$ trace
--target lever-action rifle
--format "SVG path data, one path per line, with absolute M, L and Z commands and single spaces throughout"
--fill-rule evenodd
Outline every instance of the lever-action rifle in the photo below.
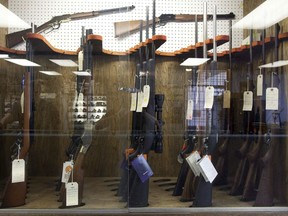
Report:
M 35 33 L 39 33 L 48 31 L 49 32 L 50 32 L 56 29 L 59 29 L 62 23 L 79 20 L 83 19 L 87 19 L 103 15 L 126 12 L 133 10 L 136 7 L 133 5 L 131 6 L 123 7 L 111 9 L 87 12 L 82 12 L 71 14 L 66 14 L 53 17 L 52 19 L 38 27 L 35 26 Z M 31 28 L 24 30 L 11 33 L 6 35 L 6 47 L 11 48 L 23 42 L 23 39 L 26 39 L 26 34 L 32 32 Z
M 148 23 L 141 20 L 129 20 L 131 21 L 115 22 L 114 25 L 115 33 L 115 37 L 124 36 L 128 34 L 134 33 L 140 30 L 140 23 L 143 22 L 143 27 L 143 28 L 147 26 L 147 24 Z M 155 18 L 156 25 L 160 26 L 164 26 L 165 25 L 169 22 L 195 22 L 195 14 L 163 14 L 158 17 Z M 230 20 L 235 19 L 235 15 L 232 11 L 228 14 L 216 14 L 217 20 Z M 197 20 L 199 21 L 203 21 L 203 15 L 197 15 Z M 208 15 L 207 16 L 207 20 L 212 20 L 214 15 L 210 14 Z M 148 24 L 150 26 L 152 26 L 153 21 L 149 19 Z

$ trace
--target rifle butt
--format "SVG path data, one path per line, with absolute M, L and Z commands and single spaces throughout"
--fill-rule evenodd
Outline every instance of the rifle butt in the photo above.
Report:
M 210 182 L 206 182 L 203 176 L 201 175 L 199 179 L 199 181 L 195 194 L 195 199 L 192 206 L 195 207 L 208 207 L 212 206 L 212 185 Z
M 189 170 L 189 168 L 188 164 L 184 158 L 183 164 L 182 162 L 181 168 L 179 172 L 176 184 L 174 188 L 174 190 L 172 194 L 172 196 L 180 196 L 182 194 L 184 185 L 185 185 L 185 181 Z
M 255 201 L 254 206 L 273 206 L 274 193 L 273 188 L 273 169 L 272 164 L 274 149 L 273 142 L 272 144 L 261 159 L 262 171 L 257 194 Z
M 130 21 L 115 22 L 114 24 L 114 27 L 115 37 L 120 37 L 135 33 L 140 30 L 141 22 L 143 22 L 142 30 L 143 29 L 145 29 L 147 25 L 145 21 L 144 23 L 142 20 L 132 20 Z M 149 21 L 148 25 L 151 26 L 152 24 L 152 20 L 149 20 Z M 160 19 L 156 18 L 156 22 L 158 22 L 158 20 Z
M 247 158 L 242 158 L 244 159 L 241 159 L 235 175 L 233 184 L 229 194 L 232 196 L 242 195 L 243 193 L 245 181 L 244 177 L 248 176 L 247 175 L 248 169 L 248 163 Z
M 62 205 L 58 208 L 64 208 L 77 207 L 85 205 L 86 204 L 82 202 L 83 195 L 84 179 L 84 170 L 82 166 L 84 158 L 84 153 L 79 153 L 75 162 L 75 164 L 73 170 L 73 182 L 77 182 L 78 184 L 78 205 L 68 206 L 66 200 L 66 191 L 64 183 L 61 189 L 62 189 L 60 193 L 59 201 L 62 201 Z
M 256 199 L 257 192 L 256 191 L 256 182 L 257 166 L 256 162 L 252 162 L 254 163 L 250 163 L 249 168 L 249 170 L 246 179 L 242 196 L 240 199 L 242 201 L 251 201 Z
M 181 197 L 180 201 L 185 202 L 193 201 L 195 197 L 195 189 L 194 185 L 195 181 L 195 178 L 197 178 L 194 174 L 190 168 L 188 171 L 188 172 L 184 186 L 184 188 Z
M 2 202 L 1 208 L 5 208 L 16 207 L 25 205 L 25 202 L 27 190 L 27 182 L 11 183 L 11 177 L 10 177 L 7 182 L 7 183 L 5 187 L 4 194 Z
M 15 32 L 8 34 L 5 36 L 6 42 L 6 47 L 11 48 L 23 42 L 27 39 L 27 34 L 32 32 L 32 28 L 20 31 Z

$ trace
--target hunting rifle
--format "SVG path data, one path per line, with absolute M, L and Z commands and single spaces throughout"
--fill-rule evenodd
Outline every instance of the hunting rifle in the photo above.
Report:
M 253 111 L 245 111 L 243 115 L 244 115 L 243 121 L 244 133 L 246 129 L 246 136 L 244 141 L 241 146 L 236 152 L 236 154 L 240 160 L 235 174 L 233 183 L 229 194 L 232 196 L 236 196 L 241 195 L 243 194 L 247 176 L 248 174 L 249 166 L 249 162 L 247 156 L 251 148 L 251 145 L 253 149 L 254 143 L 253 137 L 251 137 L 252 131 L 253 131 L 251 123 L 252 122 L 252 113 L 255 111 L 251 110 Z M 252 48 L 253 36 L 253 32 L 254 31 L 250 30 L 250 35 L 249 56 L 249 61 L 247 64 L 248 69 L 247 70 L 247 78 L 246 82 L 247 86 L 246 92 L 250 91 L 252 85 L 253 85 L 251 80 L 248 78 L 252 77 L 253 71 L 253 52 Z M 250 159 L 252 159 L 251 154 L 250 152 Z M 244 99 L 243 102 L 244 104 Z
M 184 136 L 184 140 L 185 140 L 180 153 L 179 153 L 177 158 L 178 162 L 182 164 L 178 175 L 176 184 L 172 195 L 174 196 L 178 196 L 182 195 L 182 196 L 179 201 L 184 201 L 188 199 L 184 198 L 183 197 L 183 193 L 185 194 L 189 194 L 189 190 L 185 185 L 186 181 L 193 181 L 192 177 L 187 180 L 188 177 L 191 177 L 193 176 L 187 173 L 191 171 L 189 171 L 189 166 L 186 160 L 184 160 L 188 155 L 188 154 L 192 153 L 194 149 L 197 150 L 197 146 L 196 148 L 195 145 L 198 141 L 198 138 L 195 136 L 191 136 L 194 135 L 190 132 L 194 129 L 193 128 L 188 126 L 189 121 L 185 121 L 185 125 L 186 129 Z M 198 68 L 199 67 L 195 66 L 192 71 L 191 78 L 191 84 L 188 88 L 188 91 L 194 92 L 194 88 L 196 87 L 197 83 L 197 78 L 198 74 L 197 73 Z M 198 15 L 195 15 L 195 45 L 198 41 Z M 199 57 L 198 56 L 198 52 L 197 49 L 194 50 L 195 54 L 195 58 Z M 192 99 L 195 100 L 195 94 Z M 191 141 L 195 141 L 194 143 Z M 186 98 L 189 99 L 189 97 Z M 196 132 L 196 127 L 195 130 Z M 187 191 L 182 191 L 185 190 Z
M 19 148 L 18 159 L 23 159 L 27 163 L 30 144 L 32 143 L 33 137 L 31 137 L 31 130 L 33 127 L 33 120 L 34 116 L 33 109 L 33 94 L 30 93 L 33 92 L 34 72 L 32 67 L 28 67 L 25 73 L 24 78 L 25 82 L 24 83 L 24 113 L 18 114 L 19 120 L 21 123 L 21 118 L 23 118 L 23 141 L 20 150 Z M 25 173 L 25 178 L 23 182 L 12 183 L 12 172 L 8 179 L 4 190 L 2 203 L 0 208 L 5 208 L 21 206 L 25 204 L 26 197 L 27 193 L 27 173 Z M 33 61 L 33 53 L 32 44 L 28 41 L 26 45 L 27 50 L 26 59 Z M 26 168 L 25 172 L 28 170 Z
M 132 10 L 136 7 L 133 5 L 131 6 L 123 7 L 110 9 L 95 11 L 86 12 L 82 12 L 71 14 L 67 14 L 56 16 L 51 19 L 47 22 L 39 26 L 39 27 L 35 26 L 35 33 L 39 33 L 48 31 L 48 33 L 56 29 L 59 29 L 62 23 L 79 20 L 92 18 L 97 16 L 110 14 L 117 13 L 127 12 Z M 30 28 L 25 30 L 19 31 L 11 33 L 6 35 L 6 45 L 9 49 L 19 44 L 25 40 L 26 38 L 27 33 L 33 32 Z
M 116 22 L 114 23 L 115 37 L 117 37 L 124 36 L 129 34 L 134 33 L 140 30 L 140 23 L 144 21 L 141 20 L 132 20 L 128 21 Z M 163 26 L 167 24 L 169 22 L 195 22 L 195 14 L 163 14 L 158 17 L 155 18 L 156 25 L 159 26 Z M 235 15 L 232 11 L 228 14 L 220 14 L 216 15 L 218 21 L 219 20 L 230 20 L 235 19 Z M 148 22 L 149 27 L 150 26 L 152 26 L 153 20 L 149 20 L 149 21 L 143 23 L 144 27 L 146 27 Z M 199 21 L 203 21 L 203 15 L 197 15 L 197 20 Z M 213 15 L 209 14 L 211 15 L 207 15 L 207 20 L 211 20 L 213 19 Z
M 92 113 L 91 108 L 93 104 L 93 91 L 94 93 L 93 84 L 93 70 L 92 47 L 92 42 L 87 40 L 87 37 L 93 33 L 91 29 L 86 29 L 86 35 L 84 35 L 84 31 L 82 27 L 82 48 L 84 52 L 83 69 L 90 72 L 92 76 L 77 76 L 77 84 L 84 88 L 83 93 L 83 99 L 84 99 L 81 103 L 85 102 L 87 106 L 87 112 L 83 111 L 86 115 L 86 119 L 84 123 L 80 123 L 76 126 L 74 122 L 74 130 L 75 134 L 73 135 L 71 144 L 67 152 L 68 154 L 72 154 L 72 158 L 69 160 L 73 160 L 74 166 L 70 176 L 69 180 L 73 182 L 78 183 L 78 203 L 74 205 L 70 205 L 66 199 L 67 189 L 62 183 L 62 189 L 60 189 L 60 193 L 59 200 L 63 204 L 58 208 L 77 207 L 85 205 L 82 201 L 83 197 L 84 179 L 84 173 L 85 169 L 84 164 L 86 154 L 92 143 L 93 135 L 94 123 L 90 114 Z M 79 96 L 78 98 L 78 105 L 81 106 Z M 85 39 L 88 43 L 83 44 Z M 79 92 L 82 93 L 82 88 Z

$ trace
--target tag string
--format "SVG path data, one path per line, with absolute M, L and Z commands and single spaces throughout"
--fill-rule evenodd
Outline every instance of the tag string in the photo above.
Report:
M 228 82 L 230 81 L 226 80 L 225 81 L 225 91 L 229 90 L 228 89 Z
M 21 148 L 20 144 L 18 144 L 18 156 L 17 157 L 19 161 L 20 156 L 20 152 Z
M 271 86 L 273 89 L 273 82 L 274 84 L 273 76 L 274 78 L 273 74 L 274 72 L 272 70 L 271 77 Z

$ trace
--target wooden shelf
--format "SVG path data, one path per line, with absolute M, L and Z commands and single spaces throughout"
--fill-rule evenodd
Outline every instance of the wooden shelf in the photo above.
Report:
M 45 37 L 39 34 L 33 33 L 28 33 L 27 36 L 27 40 L 29 40 L 34 50 L 35 54 L 53 54 L 72 55 L 77 55 L 77 52 L 71 51 L 62 50 L 54 47 L 47 41 Z
M 144 42 L 137 44 L 126 51 L 122 52 L 103 49 L 103 40 L 102 36 L 91 34 L 93 35 L 88 35 L 87 40 L 91 42 L 93 47 L 92 50 L 93 55 L 110 55 L 119 56 L 134 55 L 138 53 L 139 49 L 142 49 L 142 53 L 145 53 L 146 46 L 151 52 L 152 45 L 152 41 L 155 46 L 155 52 L 157 56 L 168 57 L 195 57 L 195 51 L 197 51 L 198 58 L 203 56 L 203 42 L 197 43 L 172 52 L 162 52 L 157 50 L 167 41 L 166 36 L 162 35 L 156 35 L 149 39 Z M 47 41 L 45 37 L 39 34 L 33 33 L 28 33 L 27 38 L 31 43 L 33 47 L 35 54 L 49 54 L 72 55 L 77 55 L 80 49 L 76 51 L 72 51 L 62 50 L 54 47 Z M 243 45 L 232 49 L 231 55 L 233 59 L 240 60 L 249 60 L 250 46 L 248 45 Z M 4 47 L 0 47 L 0 54 L 6 54 L 25 55 L 26 51 L 17 50 Z M 218 35 L 216 37 L 217 47 L 229 41 L 229 36 L 225 35 Z M 262 48 L 262 41 L 253 41 L 252 47 L 253 49 L 253 54 L 260 53 Z M 226 50 L 217 54 L 218 60 L 221 61 L 229 61 L 229 52 L 230 51 Z M 274 45 L 275 37 L 266 37 L 265 40 L 265 46 L 269 47 Z M 278 34 L 279 42 L 288 41 L 288 32 Z M 208 39 L 204 42 L 207 46 L 207 50 L 213 49 L 213 39 Z M 209 58 L 213 56 L 212 53 L 208 53 Z
M 0 54 L 6 54 L 10 55 L 8 54 L 21 55 L 25 55 L 26 53 L 26 51 L 12 49 L 0 46 Z

